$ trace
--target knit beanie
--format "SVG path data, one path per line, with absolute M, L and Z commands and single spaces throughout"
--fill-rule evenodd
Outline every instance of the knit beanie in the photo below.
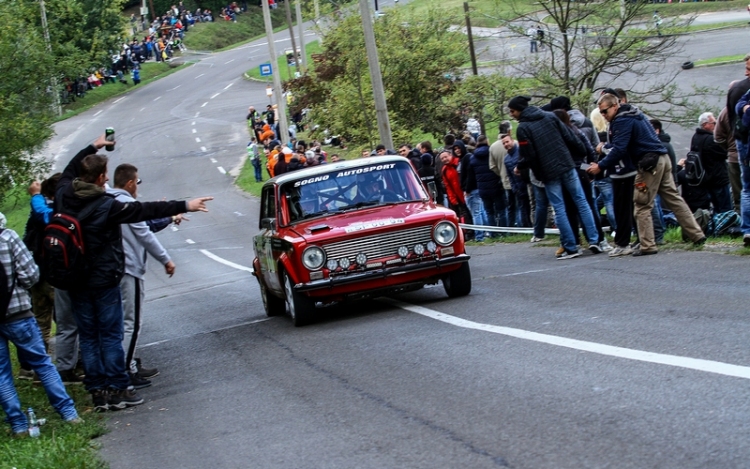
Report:
M 567 111 L 571 109 L 571 103 L 569 98 L 564 96 L 559 96 L 552 99 L 550 103 L 551 110 L 560 109 Z
M 527 96 L 516 96 L 509 101 L 508 106 L 511 109 L 518 111 L 522 111 L 528 107 L 530 102 L 531 98 Z

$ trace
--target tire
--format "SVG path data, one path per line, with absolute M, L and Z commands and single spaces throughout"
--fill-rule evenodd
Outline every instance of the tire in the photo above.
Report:
M 295 327 L 303 326 L 311 322 L 315 311 L 315 302 L 308 297 L 294 291 L 291 279 L 285 271 L 283 277 L 286 302 L 291 318 Z
M 259 285 L 264 308 L 268 317 L 272 317 L 281 315 L 285 313 L 286 304 L 284 300 L 269 293 L 262 281 L 258 278 Z
M 694 67 L 694 63 L 691 61 L 686 61 L 688 62 L 684 62 L 681 66 L 682 69 L 686 70 L 691 69 Z
M 448 296 L 452 298 L 464 296 L 468 295 L 471 291 L 472 282 L 471 281 L 471 274 L 469 264 L 468 262 L 464 262 L 461 267 L 451 272 L 443 278 L 443 286 Z

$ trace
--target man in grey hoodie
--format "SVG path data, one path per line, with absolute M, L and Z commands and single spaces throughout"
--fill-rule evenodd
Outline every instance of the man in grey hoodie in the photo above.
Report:
M 146 271 L 147 253 L 164 265 L 166 274 L 171 277 L 175 271 L 175 264 L 154 234 L 174 222 L 178 224 L 182 219 L 182 214 L 149 221 L 144 221 L 121 225 L 122 241 L 125 260 L 125 268 L 120 287 L 122 297 L 124 334 L 122 343 L 131 383 L 137 389 L 151 385 L 149 378 L 158 375 L 158 369 L 142 368 L 139 359 L 134 358 L 137 342 L 139 338 L 142 322 L 142 308 L 145 294 L 143 277 Z M 120 164 L 114 172 L 114 188 L 108 189 L 108 193 L 114 195 L 115 199 L 123 203 L 134 202 L 137 197 L 137 188 L 141 181 L 138 177 L 137 168 L 130 164 Z

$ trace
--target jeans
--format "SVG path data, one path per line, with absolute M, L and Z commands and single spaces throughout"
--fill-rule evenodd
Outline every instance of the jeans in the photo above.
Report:
M 714 209 L 715 214 L 726 212 L 732 210 L 732 203 L 729 184 L 718 188 L 712 188 L 706 189 Z
M 479 196 L 478 190 L 473 190 L 466 198 L 466 204 L 471 212 L 473 223 L 480 226 L 488 226 L 487 215 L 483 205 L 482 200 Z M 482 229 L 476 230 L 474 235 L 476 241 L 484 241 L 485 233 Z
M 9 347 L 8 342 L 13 343 L 24 360 L 36 372 L 40 379 L 51 404 L 64 420 L 72 420 L 78 417 L 73 401 L 67 393 L 60 377 L 45 349 L 45 344 L 35 319 L 31 317 L 7 323 L 0 324 L 0 405 L 7 416 L 6 420 L 11 426 L 13 433 L 25 432 L 28 428 L 28 423 L 14 385 Z
M 509 205 L 516 207 L 513 211 L 515 215 L 515 224 L 511 224 L 511 226 L 526 227 L 532 227 L 530 213 L 530 200 L 527 186 L 525 184 L 521 190 L 517 191 L 508 191 L 509 199 Z M 510 203 L 511 198 L 515 202 L 511 204 Z
M 596 213 L 596 208 L 595 201 L 593 197 L 593 186 L 589 179 L 587 174 L 583 170 L 577 169 L 577 171 L 581 185 L 583 191 L 590 209 L 591 209 L 596 229 L 597 235 L 600 241 L 604 239 L 604 234 L 601 227 L 600 220 Z M 564 199 L 569 222 L 577 243 L 579 245 L 579 216 L 578 211 L 572 198 L 569 194 L 564 193 Z
M 742 220 L 741 227 L 742 233 L 745 235 L 750 234 L 750 157 L 748 154 L 748 145 L 738 140 L 736 142 L 740 166 L 742 188 L 740 200 L 741 216 Z
M 545 188 L 547 196 L 555 211 L 555 221 L 560 231 L 561 242 L 564 249 L 570 253 L 577 252 L 576 238 L 568 221 L 563 196 L 565 190 L 572 198 L 578 211 L 584 231 L 590 245 L 598 244 L 599 241 L 594 220 L 589 206 L 584 194 L 576 169 L 572 168 L 556 179 L 545 181 Z
M 255 159 L 257 160 L 253 160 L 254 174 L 256 182 L 262 182 L 262 177 L 261 164 L 259 159 Z
M 513 190 L 505 190 L 505 198 L 507 205 L 507 224 L 506 226 L 510 227 L 514 227 L 517 225 L 518 217 L 517 212 L 518 210 L 516 197 L 515 196 Z M 519 223 L 518 226 L 522 226 Z
M 120 389 L 126 389 L 130 383 L 130 379 L 126 371 L 124 351 L 122 347 L 123 333 L 123 314 L 120 290 L 119 286 L 108 288 L 70 292 L 74 314 L 78 327 L 81 352 L 85 374 L 84 383 L 88 392 L 109 387 Z
M 603 205 L 605 208 L 608 221 L 612 230 L 616 230 L 617 228 L 614 205 L 614 198 L 612 184 L 612 180 L 608 177 L 599 180 L 595 180 L 595 186 L 599 193 L 596 206 L 599 207 L 599 200 L 601 200 Z
M 537 238 L 545 238 L 545 231 L 548 217 L 549 201 L 544 187 L 539 187 L 535 185 L 532 185 L 534 193 L 535 202 L 534 227 L 534 236 Z
M 489 226 L 498 227 L 508 227 L 507 207 L 504 190 L 500 187 L 495 193 L 488 196 L 482 196 L 481 199 L 485 209 Z M 500 233 L 494 232 L 490 232 L 490 237 L 494 238 L 500 236 Z
M 663 244 L 663 241 L 665 229 L 665 225 L 660 195 L 659 197 L 658 193 L 654 201 L 654 206 L 651 213 L 652 218 L 654 235 L 655 241 L 657 245 Z

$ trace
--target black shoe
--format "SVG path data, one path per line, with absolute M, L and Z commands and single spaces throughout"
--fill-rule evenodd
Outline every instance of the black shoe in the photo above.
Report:
M 142 367 L 141 360 L 140 358 L 135 358 L 136 365 L 137 369 L 137 373 L 143 378 L 150 379 L 160 374 L 157 368 L 149 369 L 151 368 L 146 368 Z
M 138 396 L 133 386 L 128 386 L 128 388 L 120 390 L 121 389 L 110 388 L 109 393 L 109 397 L 107 401 L 109 410 L 121 410 L 130 407 L 142 404 L 145 401 L 139 396 Z
M 82 379 L 72 370 L 65 370 L 60 372 L 59 373 L 61 378 L 64 385 L 68 385 L 81 384 L 83 383 Z
M 142 377 L 139 373 L 128 373 L 130 378 L 130 384 L 136 389 L 141 389 L 152 385 L 151 381 Z
M 692 243 L 696 246 L 700 246 L 704 245 L 707 240 L 707 239 L 705 236 L 700 239 Z
M 94 412 L 106 412 L 109 408 L 108 401 L 109 397 L 106 389 L 99 389 L 91 391 L 94 408 Z
M 632 256 L 634 257 L 658 254 L 658 250 L 648 251 L 644 251 L 640 249 L 637 249 L 633 251 Z
M 743 244 L 745 248 L 750 248 L 750 234 L 745 234 L 743 237 Z

